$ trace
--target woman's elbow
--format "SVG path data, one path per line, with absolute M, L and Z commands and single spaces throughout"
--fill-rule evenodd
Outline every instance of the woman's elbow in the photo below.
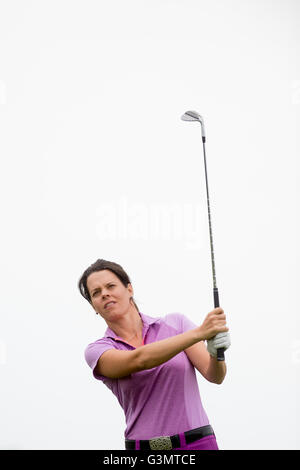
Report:
M 225 378 L 226 373 L 224 376 L 218 377 L 214 377 L 216 376 L 212 377 L 206 376 L 205 378 L 211 383 L 218 384 L 216 385 L 221 385 L 223 382 Z
M 217 380 L 216 379 L 214 383 L 218 385 L 219 385 L 223 383 L 225 377 L 222 378 Z

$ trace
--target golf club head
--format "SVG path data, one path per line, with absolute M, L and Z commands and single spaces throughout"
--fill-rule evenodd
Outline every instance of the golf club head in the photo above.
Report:
M 185 121 L 196 121 L 200 122 L 201 126 L 202 134 L 202 139 L 204 143 L 205 139 L 205 134 L 204 121 L 201 115 L 195 111 L 186 111 L 181 117 L 182 120 Z
M 202 118 L 197 112 L 193 111 L 187 111 L 182 115 L 181 119 L 185 121 L 200 121 L 200 123 L 203 119 Z

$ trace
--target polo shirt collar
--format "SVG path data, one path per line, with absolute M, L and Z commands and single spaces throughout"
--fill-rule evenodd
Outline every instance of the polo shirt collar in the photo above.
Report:
M 161 319 L 159 318 L 154 318 L 139 312 L 139 314 L 142 320 L 143 324 L 143 332 L 144 334 L 145 329 L 149 329 L 147 328 L 154 323 L 155 323 Z M 115 332 L 108 327 L 105 332 L 105 337 L 109 337 L 114 339 L 118 337 Z

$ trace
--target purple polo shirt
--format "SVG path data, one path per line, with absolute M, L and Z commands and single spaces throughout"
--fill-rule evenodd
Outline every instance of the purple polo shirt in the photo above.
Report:
M 113 348 L 126 351 L 136 349 L 117 336 L 111 329 L 107 328 L 104 337 L 89 344 L 85 350 L 85 359 L 92 370 L 95 378 L 102 381 L 115 395 L 124 411 L 126 420 L 125 439 L 148 439 L 159 436 L 176 434 L 209 424 L 208 418 L 202 405 L 194 366 L 190 361 L 184 351 L 178 354 L 168 361 L 154 368 L 137 372 L 123 378 L 113 379 L 95 373 L 94 369 L 100 356 L 106 351 Z M 179 334 L 198 327 L 181 313 L 171 313 L 162 318 L 153 318 L 139 312 L 143 323 L 143 340 L 145 345 L 154 342 Z

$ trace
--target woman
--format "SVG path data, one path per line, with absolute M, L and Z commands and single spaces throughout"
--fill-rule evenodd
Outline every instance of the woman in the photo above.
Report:
M 195 367 L 208 381 L 219 384 L 224 380 L 226 369 L 225 362 L 216 360 L 217 346 L 226 349 L 231 345 L 224 311 L 220 308 L 215 309 L 207 315 L 201 326 L 197 326 L 181 313 L 172 313 L 160 318 L 153 318 L 140 312 L 133 298 L 133 289 L 129 277 L 119 264 L 99 259 L 83 273 L 78 283 L 80 292 L 90 303 L 94 309 L 105 321 L 108 327 L 103 337 L 88 345 L 85 351 L 85 359 L 92 370 L 95 378 L 102 381 L 116 396 L 124 411 L 126 420 L 125 441 L 125 449 L 136 450 L 197 450 L 218 449 L 215 435 L 201 402 L 195 370 Z M 221 333 L 216 341 L 214 335 Z

